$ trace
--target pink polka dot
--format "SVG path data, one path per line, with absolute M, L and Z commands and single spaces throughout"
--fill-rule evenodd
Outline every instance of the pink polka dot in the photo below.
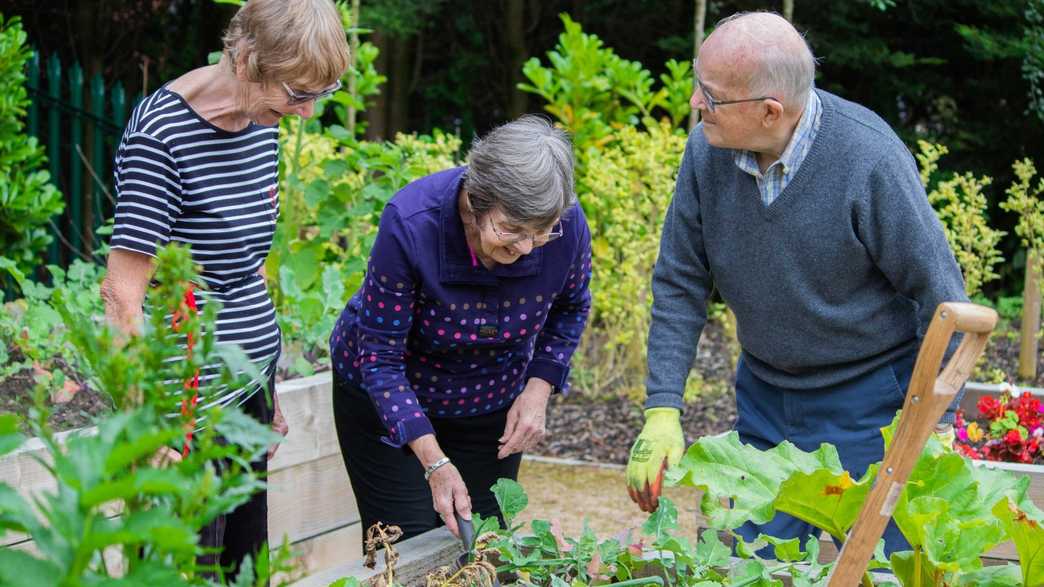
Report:
M 464 405 L 466 402 L 467 401 L 463 399 L 459 399 L 461 400 L 458 400 L 458 405 Z
M 480 403 L 481 399 L 480 397 L 475 397 L 473 401 L 473 403 Z
M 477 335 L 473 334 L 470 335 L 470 340 L 475 341 L 473 340 L 477 340 Z
M 376 362 L 377 358 L 375 355 L 372 355 L 369 360 L 371 361 L 369 362 Z
M 489 393 L 488 393 L 486 397 L 488 398 L 492 398 L 494 394 L 491 392 Z
M 371 295 L 367 295 L 367 301 L 372 301 L 372 297 Z
M 378 302 L 378 308 L 382 308 L 382 310 L 385 306 L 383 302 Z
M 442 403 L 442 405 L 449 405 L 450 401 L 448 400 L 443 400 Z
M 462 335 L 460 332 L 455 332 L 454 335 L 454 339 L 460 339 Z
M 422 414 L 419 412 L 414 412 L 414 417 L 421 417 Z
M 398 304 L 394 306 L 394 310 L 397 312 L 401 311 L 402 307 Z
M 438 329 L 437 334 L 441 336 L 445 335 L 445 330 L 443 329 Z
M 504 336 L 504 338 L 509 338 L 511 337 L 511 333 L 509 331 L 505 331 Z
M 521 336 L 525 336 L 527 332 L 527 329 L 523 328 L 522 328 L 519 333 Z

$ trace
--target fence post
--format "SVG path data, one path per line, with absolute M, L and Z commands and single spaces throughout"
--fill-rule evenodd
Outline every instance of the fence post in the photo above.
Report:
M 118 82 L 112 87 L 111 97 L 112 103 L 113 121 L 116 127 L 122 132 L 125 122 L 126 96 L 125 90 L 122 82 Z M 117 138 L 117 143 L 121 139 Z
M 38 92 L 40 87 L 40 78 L 39 53 L 34 50 L 28 64 L 28 68 L 27 83 L 29 87 Z M 39 108 L 38 104 L 39 100 L 34 96 L 30 103 L 28 115 L 28 135 L 39 138 Z
M 60 149 L 60 113 L 57 106 L 61 98 L 61 78 L 62 66 L 56 54 L 52 54 L 47 63 L 48 94 L 52 101 L 49 105 L 48 118 L 48 154 L 51 179 L 58 186 L 61 176 Z M 55 237 L 49 248 L 49 262 L 56 265 L 60 263 L 60 251 L 58 238 L 61 230 L 62 216 L 57 216 L 52 222 L 52 235 Z
M 83 244 L 83 163 L 79 153 L 83 151 L 83 121 L 82 117 L 84 80 L 83 71 L 78 62 L 74 62 L 70 70 L 69 78 L 70 90 L 70 104 L 75 110 L 70 119 L 71 130 L 70 161 L 70 189 L 68 197 L 71 216 L 70 221 L 71 227 L 69 240 L 75 252 L 81 252 Z
M 96 249 L 99 243 L 97 231 L 101 224 L 103 217 L 103 199 L 105 195 L 105 188 L 101 182 L 106 175 L 104 161 L 104 137 L 100 125 L 105 113 L 105 85 L 100 73 L 96 73 L 91 80 L 91 113 L 94 118 L 92 122 L 91 161 L 92 173 L 91 188 L 88 192 L 92 194 L 91 225 L 91 233 L 88 242 L 92 244 L 90 254 Z

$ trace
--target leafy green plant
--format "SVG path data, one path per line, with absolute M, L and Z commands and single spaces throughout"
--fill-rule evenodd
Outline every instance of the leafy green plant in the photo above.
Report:
M 62 288 L 54 290 L 54 306 L 68 330 L 68 338 L 88 366 L 94 386 L 108 394 L 117 412 L 99 419 L 94 431 L 70 436 L 60 442 L 47 423 L 46 390 L 40 385 L 30 426 L 45 448 L 44 463 L 57 489 L 34 495 L 31 502 L 5 481 L 0 482 L 0 535 L 18 531 L 32 538 L 37 552 L 0 548 L 0 583 L 13 586 L 82 585 L 212 585 L 206 573 L 216 573 L 223 585 L 222 570 L 202 567 L 196 558 L 204 552 L 197 542 L 198 531 L 217 516 L 243 503 L 264 484 L 248 465 L 280 437 L 237 409 L 201 408 L 195 412 L 177 407 L 189 405 L 192 388 L 169 382 L 190 380 L 204 364 L 220 361 L 226 366 L 220 379 L 199 390 L 202 395 L 214 390 L 210 386 L 238 384 L 241 372 L 257 377 L 257 370 L 239 349 L 215 344 L 212 324 L 218 308 L 209 303 L 201 316 L 186 307 L 185 292 L 194 276 L 188 249 L 172 246 L 159 250 L 156 277 L 159 284 L 150 295 L 154 307 L 141 335 L 123 336 L 72 309 L 76 304 Z M 286 547 L 273 557 L 267 550 L 242 568 L 235 585 L 266 585 L 274 571 L 288 571 Z M 13 415 L 0 416 L 0 455 L 15 449 L 23 442 Z M 187 434 L 200 422 L 207 423 L 191 437 L 191 450 L 178 463 L 165 465 L 156 455 L 164 449 L 180 448 Z M 169 316 L 179 316 L 180 328 L 173 330 Z M 194 341 L 192 352 L 185 353 L 186 337 Z
M 589 165 L 579 174 L 577 190 L 591 228 L 593 256 L 599 261 L 593 264 L 591 317 L 584 344 L 577 360 L 578 367 L 588 373 L 590 389 L 607 390 L 636 398 L 642 394 L 642 377 L 645 370 L 645 351 L 652 299 L 649 280 L 657 255 L 663 217 L 668 207 L 686 138 L 675 131 L 668 122 L 664 121 L 643 130 L 626 127 L 617 132 L 617 141 L 609 147 L 589 153 Z
M 102 268 L 95 264 L 77 260 L 66 270 L 54 265 L 47 266 L 52 278 L 50 287 L 30 280 L 12 259 L 0 257 L 0 272 L 7 274 L 19 289 L 23 297 L 7 303 L 0 313 L 0 381 L 20 371 L 31 370 L 38 376 L 52 379 L 51 388 L 78 389 L 88 367 L 78 360 L 78 353 L 68 339 L 68 330 L 54 304 L 62 300 L 68 313 L 87 319 L 99 319 L 103 312 L 99 286 L 102 276 Z
M 652 74 L 639 63 L 621 58 L 595 35 L 584 33 L 581 26 L 566 14 L 561 14 L 564 29 L 555 48 L 547 53 L 550 67 L 545 66 L 534 56 L 523 65 L 523 72 L 529 83 L 520 84 L 519 89 L 541 96 L 548 103 L 543 107 L 572 135 L 582 168 L 586 163 L 586 153 L 601 148 L 612 142 L 615 130 L 639 125 L 652 126 L 662 116 L 667 117 L 674 129 L 683 125 L 689 112 L 688 102 L 692 86 L 691 65 L 687 62 L 667 61 L 667 72 L 659 77 L 663 85 L 657 89 Z
M 18 17 L 5 20 L 0 13 L 0 115 L 0 250 L 14 261 L 19 270 L 28 275 L 38 264 L 38 256 L 52 240 L 45 227 L 53 216 L 62 212 L 65 206 L 62 195 L 51 182 L 49 173 L 43 168 L 46 162 L 43 149 L 34 137 L 25 135 L 22 119 L 30 102 L 27 96 L 24 69 L 32 53 L 26 43 L 27 36 Z
M 920 174 L 922 182 L 928 191 L 928 198 L 943 225 L 944 231 L 964 275 L 966 290 L 969 296 L 978 293 L 984 284 L 999 277 L 993 267 L 1004 259 L 996 246 L 1006 233 L 989 227 L 987 213 L 988 203 L 984 190 L 993 181 L 988 177 L 976 177 L 971 173 L 955 174 L 946 179 L 937 179 L 938 160 L 949 151 L 945 146 L 932 144 L 922 140 L 918 142 L 920 150 L 916 157 L 920 165 Z

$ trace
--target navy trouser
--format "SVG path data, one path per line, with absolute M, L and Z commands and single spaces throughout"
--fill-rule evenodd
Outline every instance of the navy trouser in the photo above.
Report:
M 836 446 L 843 466 L 855 480 L 862 476 L 870 464 L 882 460 L 884 452 L 883 439 L 879 429 L 889 424 L 903 404 L 916 357 L 913 352 L 860 377 L 827 387 L 811 389 L 791 389 L 774 386 L 756 377 L 741 359 L 737 368 L 736 394 L 738 415 L 735 427 L 742 441 L 763 450 L 771 448 L 786 440 L 808 453 L 817 450 L 822 442 L 828 442 Z M 768 523 L 760 526 L 747 522 L 736 531 L 747 541 L 752 541 L 761 533 L 785 539 L 802 537 L 802 545 L 809 536 L 819 536 L 819 529 L 787 514 L 779 513 Z M 890 521 L 884 535 L 886 553 L 911 548 L 893 521 Z M 772 558 L 771 546 L 758 553 L 763 557 Z

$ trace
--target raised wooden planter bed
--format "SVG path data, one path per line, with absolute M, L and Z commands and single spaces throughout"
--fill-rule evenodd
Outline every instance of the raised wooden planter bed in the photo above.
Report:
M 330 373 L 278 383 L 277 390 L 281 408 L 288 422 L 290 433 L 269 465 L 269 542 L 279 544 L 286 535 L 297 555 L 304 573 L 311 574 L 360 558 L 361 526 L 355 500 L 341 457 L 332 417 Z M 31 439 L 21 449 L 0 459 L 0 477 L 25 495 L 54 490 L 54 481 L 34 458 L 46 454 L 39 440 Z M 32 549 L 32 543 L 26 536 L 9 534 L 0 539 L 0 547 Z M 79 433 L 90 433 L 90 429 L 61 433 L 61 437 Z

